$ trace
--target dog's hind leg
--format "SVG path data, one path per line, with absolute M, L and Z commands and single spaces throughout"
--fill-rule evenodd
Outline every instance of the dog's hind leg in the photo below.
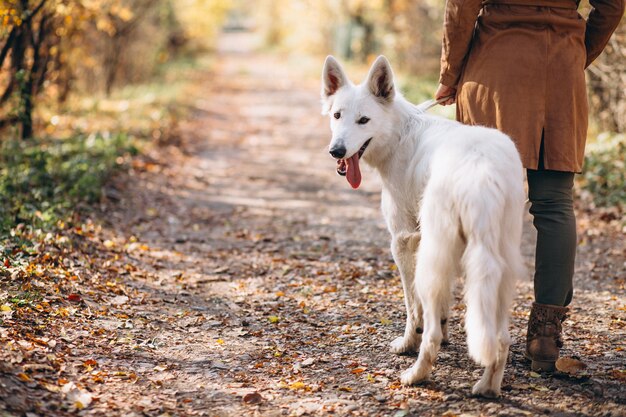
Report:
M 509 331 L 509 320 L 510 314 L 509 309 L 513 300 L 515 289 L 515 282 L 524 275 L 524 266 L 520 250 L 522 226 L 522 214 L 517 212 L 522 205 L 513 203 L 511 208 L 507 209 L 508 217 L 503 219 L 503 230 L 507 231 L 501 234 L 498 247 L 500 255 L 503 260 L 503 272 L 501 281 L 499 282 L 496 315 L 498 346 L 495 362 L 485 368 L 483 376 L 474 386 L 472 390 L 472 394 L 487 397 L 499 397 L 501 384 L 511 341 Z
M 390 345 L 391 352 L 398 354 L 416 352 L 419 348 L 423 331 L 422 316 L 422 308 L 416 293 L 414 284 L 415 278 L 415 270 L 416 254 L 420 239 L 420 235 L 417 231 L 412 233 L 402 232 L 393 236 L 391 248 L 394 259 L 399 269 L 403 286 L 407 318 L 404 334 L 404 336 L 396 338 Z
M 510 336 L 508 328 L 509 324 L 509 316 L 508 307 L 510 304 L 507 300 L 511 298 L 513 280 L 501 282 L 499 296 L 500 302 L 498 306 L 497 318 L 498 324 L 498 342 L 499 344 L 495 363 L 487 366 L 481 378 L 474 386 L 472 390 L 472 394 L 490 398 L 496 398 L 500 396 L 501 384 L 511 342 Z
M 406 385 L 414 384 L 428 379 L 441 344 L 443 337 L 441 321 L 442 317 L 442 306 L 447 306 L 450 298 L 450 284 L 454 277 L 455 268 L 449 257 L 451 252 L 453 253 L 455 245 L 453 241 L 448 241 L 444 236 L 428 237 L 423 233 L 420 247 L 417 258 L 416 275 L 417 292 L 422 303 L 424 326 L 424 331 L 417 361 L 413 366 L 402 373 L 401 382 Z
M 488 398 L 496 398 L 500 396 L 500 389 L 509 350 L 510 341 L 501 340 L 499 343 L 499 347 L 496 361 L 491 365 L 487 366 L 481 378 L 474 386 L 472 390 L 472 394 Z
M 472 390 L 472 394 L 492 398 L 500 396 L 500 389 L 511 341 L 509 331 L 509 310 L 514 294 L 514 285 L 517 278 L 524 273 L 523 261 L 520 252 L 521 224 L 514 224 L 509 233 L 502 237 L 500 246 L 505 263 L 504 276 L 499 286 L 498 295 L 497 319 L 499 348 L 497 354 L 497 358 L 494 364 L 486 367 L 482 377 L 474 386 Z M 517 218 L 521 219 L 521 215 Z M 517 223 L 517 219 L 513 219 Z

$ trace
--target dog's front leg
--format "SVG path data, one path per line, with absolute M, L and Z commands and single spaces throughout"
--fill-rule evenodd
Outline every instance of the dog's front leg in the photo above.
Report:
M 422 317 L 422 308 L 414 288 L 416 258 L 416 254 L 420 239 L 419 232 L 407 233 L 409 232 L 402 232 L 393 236 L 391 248 L 394 260 L 400 272 L 403 287 L 406 310 L 407 310 L 407 319 L 403 338 L 399 337 L 392 341 L 390 349 L 392 353 L 400 354 L 404 353 L 417 352 L 421 342 L 421 336 L 423 332 Z

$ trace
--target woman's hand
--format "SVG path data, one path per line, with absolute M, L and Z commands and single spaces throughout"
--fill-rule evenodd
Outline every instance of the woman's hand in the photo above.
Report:
M 456 103 L 456 89 L 451 87 L 446 86 L 442 84 L 440 84 L 435 94 L 435 100 L 446 97 L 450 97 L 450 98 L 440 103 L 442 105 L 450 105 Z

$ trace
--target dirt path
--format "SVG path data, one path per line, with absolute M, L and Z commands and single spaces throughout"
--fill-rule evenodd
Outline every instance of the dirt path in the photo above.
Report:
M 180 126 L 181 147 L 169 146 L 152 155 L 153 160 L 137 163 L 134 173 L 115 186 L 122 199 L 109 206 L 106 220 L 111 230 L 109 247 L 120 253 L 106 268 L 118 268 L 125 295 L 114 297 L 107 315 L 93 315 L 85 334 L 67 334 L 75 361 L 67 367 L 96 399 L 80 415 L 178 416 L 303 415 L 489 415 L 626 416 L 625 245 L 601 231 L 591 235 L 582 230 L 576 298 L 565 335 L 566 355 L 579 357 L 590 366 L 585 379 L 548 378 L 530 373 L 521 352 L 531 295 L 530 279 L 520 284 L 514 310 L 512 351 L 504 379 L 504 396 L 497 402 L 470 397 L 470 388 L 481 372 L 466 356 L 460 295 L 451 315 L 451 345 L 442 349 L 431 382 L 421 387 L 401 388 L 397 376 L 416 359 L 388 354 L 388 343 L 403 331 L 404 310 L 400 282 L 388 249 L 389 239 L 379 212 L 379 184 L 371 170 L 364 172 L 364 186 L 356 192 L 334 173 L 334 163 L 325 152 L 328 136 L 327 121 L 320 116 L 317 80 L 307 76 L 303 82 L 293 62 L 250 52 L 248 35 L 236 34 L 224 38 L 215 73 L 199 78 L 193 97 L 193 117 Z M 97 385 L 84 376 L 85 358 L 92 358 L 106 375 Z M 531 263 L 533 237 L 528 226 L 523 250 Z

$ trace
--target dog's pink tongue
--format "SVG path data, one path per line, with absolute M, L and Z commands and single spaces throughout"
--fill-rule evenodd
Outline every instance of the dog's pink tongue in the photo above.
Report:
M 351 158 L 346 160 L 347 168 L 346 177 L 352 188 L 357 189 L 361 182 L 361 175 L 359 165 L 359 156 L 357 151 Z

